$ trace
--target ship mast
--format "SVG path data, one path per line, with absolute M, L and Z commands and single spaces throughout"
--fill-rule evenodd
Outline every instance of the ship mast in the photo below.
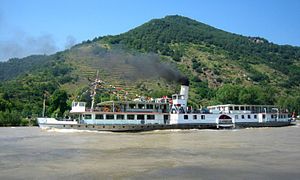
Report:
M 99 80 L 99 72 L 97 69 L 97 73 L 95 81 L 92 83 L 93 87 L 92 94 L 91 93 L 92 101 L 90 111 L 91 113 L 94 109 L 94 107 L 96 92 L 97 86 L 100 81 Z
M 44 94 L 43 105 L 42 117 L 45 117 L 45 110 L 46 98 Z
M 46 99 L 49 94 L 47 91 L 44 91 L 43 98 L 43 104 L 42 117 L 45 117 L 46 103 Z

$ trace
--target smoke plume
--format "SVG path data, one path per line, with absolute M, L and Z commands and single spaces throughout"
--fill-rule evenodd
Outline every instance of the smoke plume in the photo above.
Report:
M 19 58 L 27 56 L 33 54 L 50 54 L 56 52 L 58 49 L 52 36 L 52 35 L 48 34 L 44 34 L 40 36 L 36 37 L 33 37 L 23 32 L 18 31 L 20 32 L 15 32 L 13 38 L 4 41 L 0 41 L 0 61 L 2 61 L 7 60 L 7 59 L 16 57 Z
M 67 36 L 65 45 L 65 49 L 68 49 L 75 45 L 77 43 L 76 38 L 70 35 L 68 36 Z
M 100 64 L 98 65 L 104 67 L 113 71 L 121 71 L 126 78 L 133 79 L 137 77 L 140 78 L 145 78 L 145 79 L 161 77 L 169 81 L 174 81 L 179 83 L 188 85 L 188 79 L 179 71 L 175 65 L 167 62 L 162 62 L 157 54 L 151 53 L 126 52 L 120 48 L 115 47 L 110 50 L 105 49 L 98 46 L 94 46 L 93 53 L 103 59 L 107 63 Z M 131 73 L 128 72 L 128 68 L 125 68 L 126 65 L 130 65 L 130 67 L 134 67 L 135 71 Z

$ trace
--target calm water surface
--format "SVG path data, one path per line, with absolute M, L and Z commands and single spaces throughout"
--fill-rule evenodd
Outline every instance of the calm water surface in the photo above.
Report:
M 300 179 L 300 124 L 296 126 L 277 128 L 259 128 L 235 130 L 191 130 L 157 131 L 137 133 L 113 133 L 64 130 L 50 131 L 42 130 L 36 127 L 12 128 L 0 128 L 0 179 L 210 179 L 214 180 L 221 179 Z

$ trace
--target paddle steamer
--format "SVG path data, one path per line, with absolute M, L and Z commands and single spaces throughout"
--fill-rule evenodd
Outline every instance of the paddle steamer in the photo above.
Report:
M 73 102 L 71 112 L 73 119 L 58 120 L 54 118 L 43 117 L 38 119 L 38 123 L 41 128 L 75 129 L 82 130 L 109 131 L 117 132 L 134 131 L 144 131 L 170 129 L 210 129 L 252 127 L 277 127 L 291 125 L 291 119 L 286 112 L 274 106 L 268 105 L 243 105 L 227 104 L 223 105 L 209 106 L 205 109 L 195 109 L 187 105 L 189 89 L 189 84 L 186 80 L 181 86 L 180 94 L 175 94 L 170 98 L 166 97 L 154 99 L 137 99 L 129 101 L 110 101 L 99 103 L 94 107 L 96 87 L 103 82 L 97 78 L 93 84 L 92 105 L 89 110 L 86 106 L 86 102 Z

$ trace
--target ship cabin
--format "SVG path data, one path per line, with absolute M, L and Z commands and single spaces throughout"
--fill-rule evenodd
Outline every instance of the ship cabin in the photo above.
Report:
M 231 104 L 228 104 L 224 105 L 208 106 L 207 109 L 208 109 L 210 113 L 219 113 L 232 114 L 251 113 L 278 113 L 279 111 L 279 109 L 274 106 L 270 105 L 239 105 Z
M 72 102 L 72 108 L 71 113 L 73 113 L 77 118 L 81 124 L 100 124 L 104 125 L 115 124 L 167 124 L 169 117 L 168 113 L 170 108 L 169 105 L 169 101 L 165 99 L 157 99 L 152 101 L 109 101 L 98 103 L 96 107 L 93 110 L 87 109 L 82 105 L 86 105 L 79 102 Z
M 223 105 L 209 106 L 207 107 L 210 113 L 215 114 L 222 114 L 222 116 L 228 116 L 234 117 L 234 121 L 237 123 L 240 122 L 248 121 L 246 122 L 256 121 L 260 122 L 275 121 L 286 121 L 290 118 L 288 114 L 288 112 L 281 110 L 278 108 L 274 106 L 270 105 L 243 105 L 225 104 L 227 105 Z
M 72 107 L 70 113 L 81 113 L 86 111 L 86 103 L 84 102 L 74 102 L 73 100 L 72 105 Z
M 163 99 L 159 101 L 158 100 L 152 101 L 108 101 L 100 103 L 98 103 L 96 109 L 95 107 L 94 111 L 99 112 L 149 112 L 164 113 L 168 113 L 169 111 L 169 103 L 167 100 Z

